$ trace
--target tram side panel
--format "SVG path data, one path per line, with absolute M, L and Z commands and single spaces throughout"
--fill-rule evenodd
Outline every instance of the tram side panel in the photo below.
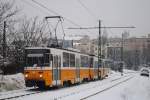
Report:
M 80 68 L 80 80 L 83 81 L 88 81 L 89 79 L 89 69 L 87 68 Z
M 89 56 L 87 55 L 80 55 L 80 59 L 81 61 L 80 66 L 81 64 L 80 69 L 80 77 L 81 81 L 88 81 L 89 79 L 90 74 L 89 63 L 89 58 L 88 60 Z
M 97 80 L 98 78 L 98 72 L 99 74 L 98 67 L 98 58 L 94 56 L 93 58 L 93 62 L 94 74 L 94 79 Z
M 104 68 L 100 67 L 99 69 L 100 71 L 100 75 L 102 79 L 105 78 L 105 72 Z
M 76 81 L 76 72 L 75 61 L 75 57 L 76 57 L 75 53 L 64 51 L 62 53 L 62 61 L 61 76 L 61 81 L 64 86 L 65 83 L 70 84 L 74 84 Z
M 90 80 L 94 80 L 94 68 L 90 68 L 89 70 L 90 70 L 89 74 L 89 78 Z
M 71 68 L 67 67 L 68 68 L 62 68 L 61 71 L 61 81 L 63 86 L 65 83 L 66 82 L 70 84 L 74 84 L 76 80 L 76 73 L 75 68 Z
M 94 59 L 91 55 L 89 58 L 89 78 L 90 80 L 94 80 Z

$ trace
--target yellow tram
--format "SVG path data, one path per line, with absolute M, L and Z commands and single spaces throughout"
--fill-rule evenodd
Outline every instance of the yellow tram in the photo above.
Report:
M 41 47 L 29 47 L 25 49 L 26 59 L 26 66 L 24 69 L 24 74 L 25 78 L 26 86 L 37 86 L 41 88 L 47 87 L 60 86 L 64 86 L 82 82 L 87 81 L 95 80 L 101 78 L 101 79 L 106 77 L 107 76 L 108 76 L 109 70 L 110 69 L 103 66 L 98 68 L 98 59 L 96 56 L 87 54 L 84 54 L 77 51 L 57 48 Z

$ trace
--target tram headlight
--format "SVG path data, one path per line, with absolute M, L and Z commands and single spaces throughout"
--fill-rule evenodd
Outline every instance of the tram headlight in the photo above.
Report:
M 44 76 L 42 75 L 41 73 L 39 76 L 40 78 Z
M 25 74 L 26 79 L 28 76 L 28 74 Z

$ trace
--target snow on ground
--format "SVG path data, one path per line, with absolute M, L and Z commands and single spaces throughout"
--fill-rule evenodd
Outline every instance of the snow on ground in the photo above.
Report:
M 25 88 L 25 83 L 23 74 L 19 73 L 18 74 L 12 75 L 6 75 L 2 77 L 1 75 L 0 82 L 0 92 L 4 92 L 12 90 L 20 89 Z
M 58 89 L 54 90 L 53 89 L 48 91 L 32 95 L 18 98 L 18 100 L 31 100 L 35 99 L 39 100 L 43 99 L 44 100 L 60 100 L 58 99 L 65 100 L 72 100 L 70 99 L 75 100 L 79 100 L 80 97 L 81 99 L 81 97 L 86 95 L 84 94 L 88 92 L 89 94 L 100 88 L 104 88 L 105 87 L 104 85 L 108 86 L 111 85 L 112 82 L 116 80 L 122 78 L 120 77 L 124 77 L 123 79 L 128 77 L 132 75 L 130 75 L 126 74 L 125 76 L 127 77 L 121 76 L 121 74 L 120 73 L 112 72 L 114 74 L 109 75 L 109 77 L 103 80 L 91 82 L 84 84 L 79 85 L 71 87 Z M 92 92 L 89 92 L 90 91 Z
M 16 98 L 14 99 L 23 100 L 35 100 L 33 99 L 39 100 L 43 99 L 44 100 L 78 100 L 92 94 L 105 89 L 106 88 L 110 87 L 133 76 L 135 76 L 129 80 L 114 87 L 110 89 L 93 96 L 87 99 L 88 100 L 128 100 L 149 100 L 150 96 L 150 78 L 148 77 L 140 76 L 140 74 L 134 71 L 126 70 L 124 72 L 124 76 L 120 76 L 122 75 L 118 72 L 111 71 L 111 74 L 106 79 L 98 81 L 91 82 L 84 84 L 82 84 L 75 86 L 64 88 L 57 89 L 53 89 L 39 93 L 32 95 Z M 24 92 L 33 92 L 31 91 L 25 91 Z M 11 81 L 13 80 L 10 77 Z M 18 75 L 19 77 L 22 75 Z M 23 91 L 22 90 L 22 92 L 19 93 L 23 93 Z M 24 86 L 25 85 L 21 86 L 24 87 Z M 16 79 L 16 74 L 15 77 Z M 23 83 L 24 85 L 24 80 Z M 12 75 L 11 77 L 13 77 Z M 19 87 L 21 87 L 20 85 Z M 16 93 L 15 95 L 17 95 Z
M 148 77 L 140 76 L 139 74 L 137 75 L 132 79 L 127 82 L 126 82 L 115 87 L 105 92 L 99 94 L 88 99 L 86 100 L 96 100 L 100 99 L 105 100 L 150 100 L 150 78 Z
M 129 77 L 134 76 L 134 77 L 126 82 L 125 82 L 114 87 L 108 90 L 91 97 L 86 100 L 90 100 L 128 100 L 149 100 L 150 96 L 150 78 L 148 77 L 140 76 L 139 73 L 135 73 L 125 74 L 123 75 L 127 77 L 124 77 L 119 74 L 121 73 L 110 72 L 113 73 L 109 77 L 105 79 L 100 81 L 90 82 L 86 84 L 82 84 L 80 85 L 67 88 L 63 88 L 55 90 L 51 90 L 41 93 L 28 96 L 17 98 L 20 100 L 32 100 L 34 99 L 39 100 L 43 99 L 44 100 L 77 100 L 81 99 L 81 98 L 97 92 L 98 91 L 105 89 L 105 88 L 124 80 L 128 79 Z M 116 79 L 121 78 L 118 80 Z
M 126 73 L 137 73 L 137 71 L 125 69 L 123 69 L 123 72 Z

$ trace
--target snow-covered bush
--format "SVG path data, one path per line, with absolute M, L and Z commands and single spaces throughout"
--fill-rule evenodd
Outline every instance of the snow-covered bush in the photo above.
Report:
M 0 93 L 2 91 L 6 91 L 20 89 L 25 88 L 25 83 L 23 74 L 19 73 L 19 74 L 12 75 L 8 75 L 1 77 L 0 78 Z

